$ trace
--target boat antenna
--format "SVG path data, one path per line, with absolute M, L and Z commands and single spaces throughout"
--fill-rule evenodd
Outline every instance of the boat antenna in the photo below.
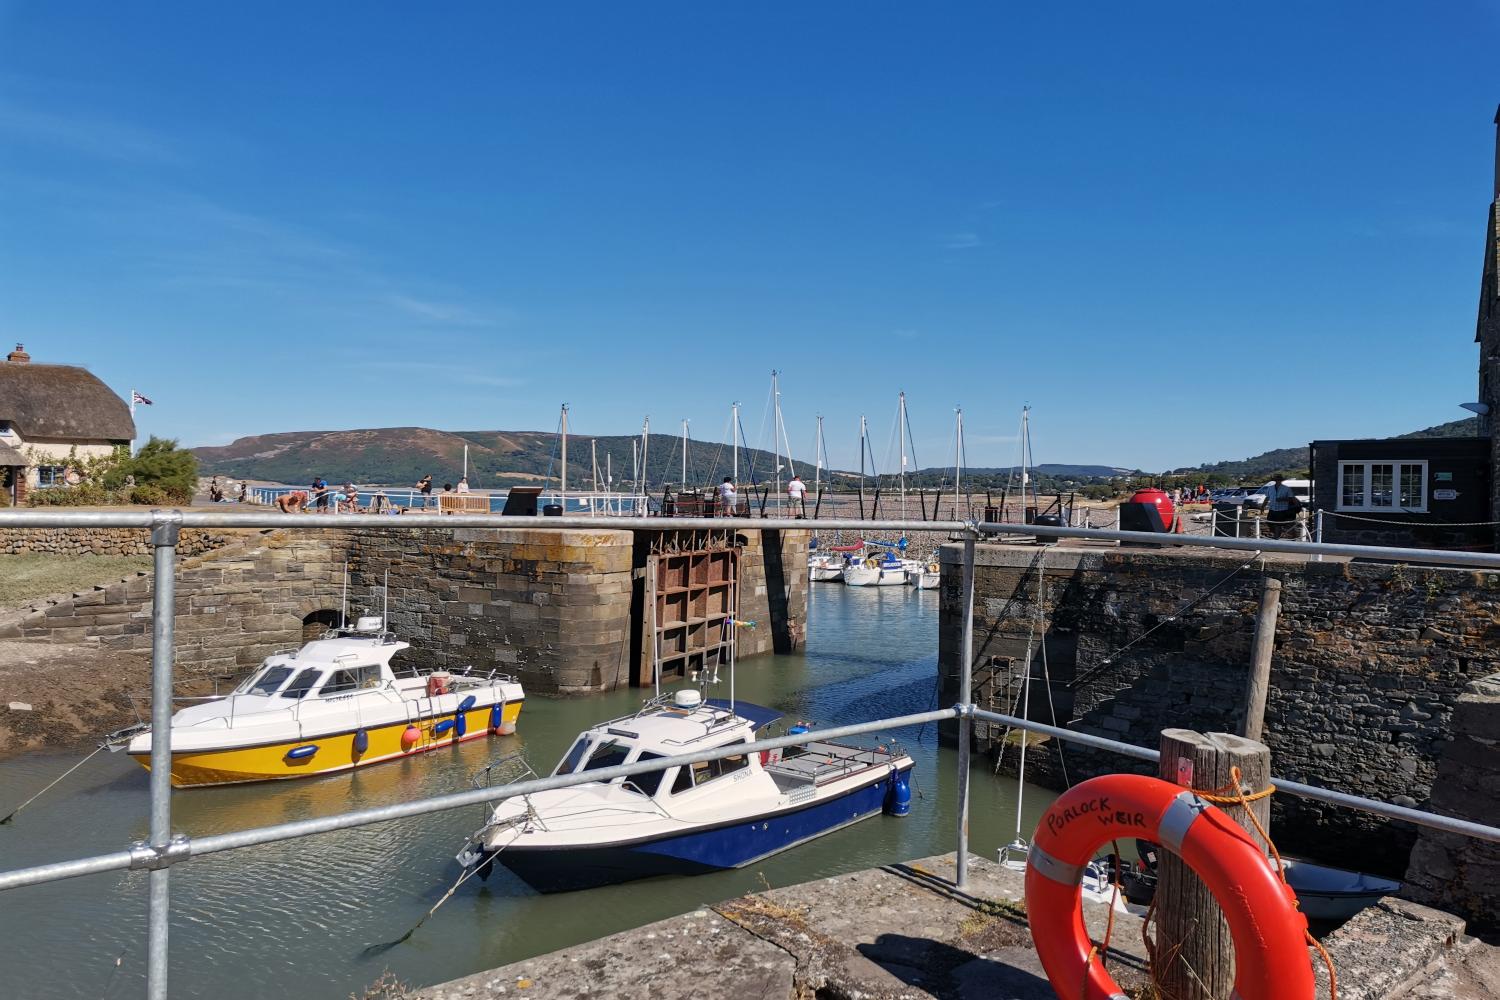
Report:
M 388 613 L 389 603 L 389 569 L 387 568 L 384 573 L 382 603 L 382 631 L 389 631 L 389 617 Z
M 961 405 L 956 407 L 955 441 L 954 462 L 955 460 L 954 503 L 955 516 L 963 516 L 959 514 L 961 501 L 961 479 L 964 462 L 963 411 Z
M 340 617 L 340 629 L 347 629 L 348 584 L 349 584 L 348 562 L 345 561 L 343 569 L 343 578 L 342 599 Z

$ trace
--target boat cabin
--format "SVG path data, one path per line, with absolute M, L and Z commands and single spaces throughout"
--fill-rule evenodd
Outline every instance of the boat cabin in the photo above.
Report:
M 266 658 L 260 667 L 238 685 L 232 693 L 298 701 L 311 694 L 319 698 L 350 694 L 360 690 L 384 687 L 396 680 L 390 661 L 394 655 L 409 646 L 381 628 L 379 618 L 361 619 L 355 628 L 335 630 L 326 638 L 313 641 L 296 650 L 278 652 Z

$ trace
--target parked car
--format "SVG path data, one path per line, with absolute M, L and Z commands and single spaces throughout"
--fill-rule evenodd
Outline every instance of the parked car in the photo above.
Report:
M 1286 479 L 1283 484 L 1290 488 L 1294 497 L 1304 506 L 1310 505 L 1311 501 L 1310 493 L 1311 487 L 1311 480 L 1301 479 Z M 1247 506 L 1259 509 L 1265 505 L 1266 499 L 1266 491 L 1272 486 L 1274 481 L 1268 481 L 1244 497 L 1243 503 Z
M 1225 488 L 1214 491 L 1210 496 L 1213 503 L 1227 503 L 1242 504 L 1251 491 L 1246 488 L 1239 487 L 1235 488 Z

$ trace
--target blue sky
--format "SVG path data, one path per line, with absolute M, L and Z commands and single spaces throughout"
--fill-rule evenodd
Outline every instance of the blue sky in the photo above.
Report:
M 921 5 L 886 3 L 742 4 L 61 4 L 0 2 L 0 340 L 25 342 L 36 360 L 85 363 L 123 394 L 135 386 L 157 402 L 139 415 L 141 430 L 204 445 L 274 431 L 414 424 L 449 429 L 551 429 L 565 401 L 577 433 L 632 433 L 646 413 L 664 431 L 691 417 L 695 439 L 719 437 L 738 398 L 751 444 L 770 444 L 762 416 L 771 369 L 779 368 L 792 446 L 807 458 L 820 412 L 835 465 L 855 463 L 858 414 L 869 414 L 876 457 L 884 466 L 898 390 L 907 391 L 922 466 L 950 461 L 953 406 L 964 405 L 971 465 L 1013 463 L 1020 405 L 1031 403 L 1036 460 L 1160 468 L 1230 458 L 1322 437 L 1383 436 L 1458 418 L 1476 390 L 1473 334 L 1500 88 L 1500 3 Z

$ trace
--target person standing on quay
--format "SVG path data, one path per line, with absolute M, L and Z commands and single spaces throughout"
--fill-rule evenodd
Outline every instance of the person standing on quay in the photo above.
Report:
M 422 508 L 429 506 L 432 490 L 432 478 L 431 474 L 426 474 L 415 484 L 415 488 L 422 497 Z
M 725 476 L 718 490 L 720 502 L 720 516 L 729 517 L 735 516 L 737 496 L 735 486 L 731 477 Z
M 795 472 L 787 486 L 787 495 L 793 511 L 793 516 L 800 519 L 805 517 L 805 505 L 806 485 Z
M 1274 475 L 1272 484 L 1265 489 L 1265 506 L 1268 525 L 1272 538 L 1285 538 L 1290 524 L 1294 521 L 1298 505 L 1291 488 L 1284 484 L 1284 476 L 1278 473 Z

